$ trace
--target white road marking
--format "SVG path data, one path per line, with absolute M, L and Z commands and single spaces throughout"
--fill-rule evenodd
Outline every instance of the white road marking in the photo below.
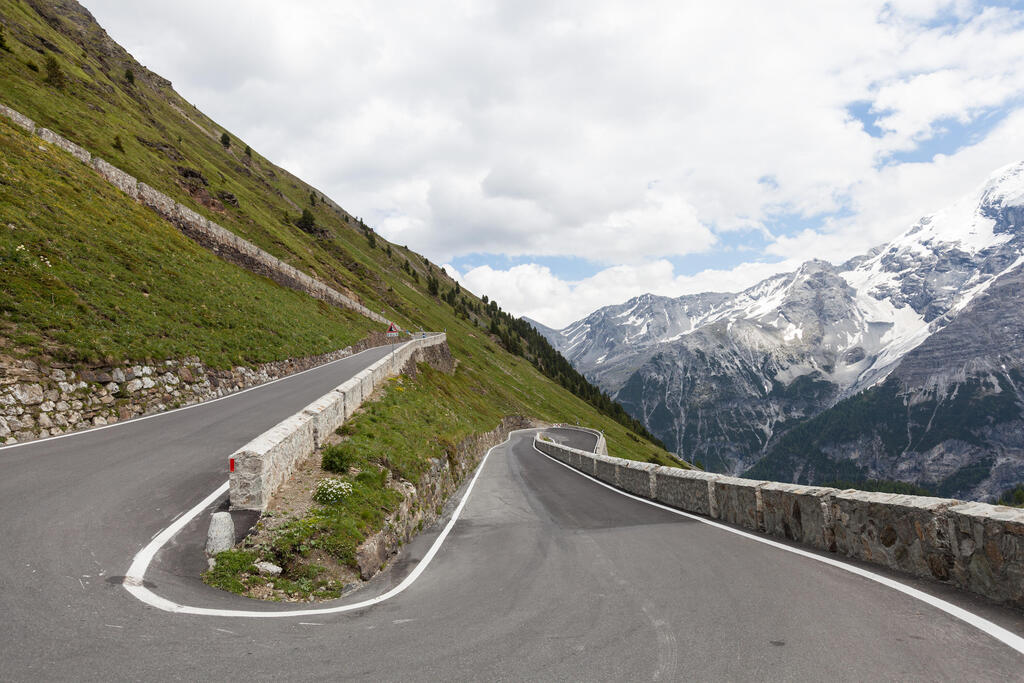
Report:
M 534 450 L 541 455 L 579 475 L 626 497 L 740 536 L 755 541 L 835 567 L 875 582 L 905 594 L 940 610 L 980 630 L 1010 647 L 1019 653 L 1024 654 L 1024 638 L 982 617 L 946 601 L 894 580 L 833 558 L 818 555 L 811 552 L 796 548 L 750 533 L 628 493 L 584 473 L 542 452 L 533 445 Z
M 161 417 L 178 412 L 205 406 L 265 387 L 289 379 L 342 362 L 382 347 L 372 347 L 357 353 L 295 373 L 278 378 L 270 381 L 216 398 L 165 411 L 105 425 L 49 437 L 11 444 L 6 446 L 0 446 L 0 451 L 12 449 L 31 444 L 35 444 L 88 434 L 137 422 Z
M 490 455 L 494 449 L 508 443 L 512 433 L 531 430 L 514 430 L 503 443 L 489 449 L 481 461 L 460 502 L 452 514 L 451 518 L 428 551 L 412 571 L 398 585 L 382 595 L 353 604 L 315 609 L 270 612 L 266 611 L 220 609 L 181 605 L 156 594 L 143 585 L 145 573 L 155 554 L 188 523 L 216 501 L 229 488 L 226 482 L 159 534 L 135 556 L 122 584 L 128 591 L 142 602 L 162 610 L 174 613 L 207 616 L 261 618 L 278 618 L 342 613 L 364 609 L 385 601 L 401 593 L 414 583 L 428 566 L 441 547 L 460 516 Z

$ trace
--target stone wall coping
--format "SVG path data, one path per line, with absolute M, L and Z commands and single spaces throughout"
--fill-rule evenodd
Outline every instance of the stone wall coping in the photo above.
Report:
M 730 486 L 751 488 L 756 489 L 769 482 L 758 480 L 753 480 L 742 478 L 722 475 L 715 478 L 716 485 L 721 484 Z
M 277 424 L 258 436 L 236 451 L 236 457 L 247 456 L 247 457 L 264 455 L 292 436 L 292 434 L 300 429 L 314 417 L 304 410 L 292 415 Z
M 841 491 L 834 488 L 768 481 L 763 483 L 761 487 L 762 491 L 774 491 L 799 495 L 821 497 L 833 495 Z
M 328 408 L 336 403 L 343 394 L 339 387 L 338 387 L 306 406 L 301 412 L 303 414 L 314 415 L 318 415 Z
M 1022 535 L 1024 532 L 1024 508 L 1015 508 L 1006 506 L 994 505 L 978 502 L 965 502 L 948 508 L 947 512 L 980 521 L 987 521 L 996 520 L 1000 522 L 1020 526 Z
M 627 460 L 624 462 L 617 463 L 621 466 L 630 469 L 645 471 L 649 473 L 655 471 L 658 466 L 654 463 Z M 620 460 L 622 459 L 611 458 L 614 460 Z M 612 456 L 604 456 L 610 458 Z
M 960 500 L 902 494 L 862 491 L 854 489 L 846 489 L 833 494 L 832 498 L 838 501 L 855 501 L 859 502 L 881 504 L 925 511 L 936 511 L 943 510 L 961 503 Z
M 721 478 L 721 475 L 700 470 L 690 470 L 679 468 L 658 465 L 653 470 L 656 475 L 680 478 L 708 480 L 716 480 Z

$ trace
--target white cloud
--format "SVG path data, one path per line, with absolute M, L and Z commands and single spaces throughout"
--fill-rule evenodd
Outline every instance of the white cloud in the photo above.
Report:
M 688 287 L 719 288 L 771 267 L 755 263 L 730 270 L 681 275 L 665 268 L 667 257 L 731 248 L 745 231 L 769 232 L 770 218 L 781 213 L 808 216 L 848 209 L 854 215 L 804 233 L 774 236 L 760 256 L 844 258 L 901 230 L 905 223 L 967 191 L 1020 147 L 1020 94 L 1024 92 L 1024 12 L 965 0 L 924 0 L 760 3 L 731 0 L 703 3 L 572 0 L 565 2 L 302 2 L 213 3 L 187 0 L 172 3 L 84 0 L 113 37 L 253 148 L 298 173 L 388 237 L 443 262 L 473 252 L 525 256 L 579 255 L 612 268 L 580 283 L 567 283 L 540 267 L 468 271 L 467 286 L 493 291 L 509 308 L 560 319 L 583 305 L 550 301 L 558 291 L 595 307 L 643 291 L 677 292 Z M 949 121 L 968 123 L 1000 106 L 1017 110 L 986 138 L 928 163 L 882 165 L 879 161 L 939 134 Z M 872 137 L 847 111 L 853 102 L 870 102 L 883 135 Z

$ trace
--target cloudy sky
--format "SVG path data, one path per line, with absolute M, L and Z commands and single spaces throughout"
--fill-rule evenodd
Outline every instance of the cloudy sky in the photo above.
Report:
M 701 291 L 735 291 L 811 257 L 840 262 L 899 233 L 917 217 L 938 209 L 981 183 L 995 168 L 1024 158 L 1024 3 L 927 0 L 644 2 L 510 0 L 506 2 L 244 1 L 231 2 L 83 0 L 102 25 L 143 64 L 173 81 L 176 90 L 261 153 L 304 178 L 393 240 L 446 265 L 475 293 L 492 295 L 508 310 L 559 328 L 599 307 L 645 292 L 673 295 Z

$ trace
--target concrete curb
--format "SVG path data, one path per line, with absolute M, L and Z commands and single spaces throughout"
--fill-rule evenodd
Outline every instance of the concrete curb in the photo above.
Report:
M 940 581 L 1024 610 L 1024 509 L 948 499 L 836 489 L 745 479 L 710 473 L 656 466 L 594 453 L 539 439 L 533 439 L 536 449 L 563 463 L 633 495 L 756 532 L 761 532 L 917 576 Z

